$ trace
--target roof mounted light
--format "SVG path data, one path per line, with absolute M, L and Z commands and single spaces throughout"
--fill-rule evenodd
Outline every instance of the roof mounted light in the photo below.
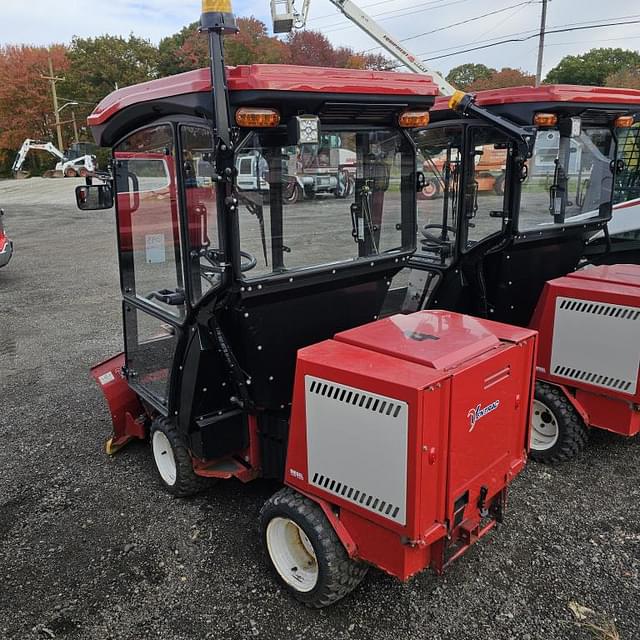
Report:
M 614 122 L 615 128 L 627 128 L 633 126 L 635 119 L 633 115 L 623 115 L 617 117 Z
M 237 109 L 235 116 L 236 122 L 240 127 L 253 128 L 270 128 L 277 127 L 280 122 L 280 114 L 276 109 L 270 108 L 253 108 L 246 107 Z
M 231 0 L 202 0 L 202 9 L 200 25 L 201 30 L 206 31 L 217 31 L 223 33 L 236 33 L 238 30 L 233 12 Z
M 425 127 L 429 124 L 430 116 L 428 110 L 416 110 L 414 111 L 406 111 L 401 114 L 398 119 L 399 126 L 405 128 L 420 128 Z
M 535 126 L 543 128 L 556 126 L 558 122 L 558 117 L 556 114 L 552 113 L 539 112 L 539 113 L 534 114 L 533 123 Z

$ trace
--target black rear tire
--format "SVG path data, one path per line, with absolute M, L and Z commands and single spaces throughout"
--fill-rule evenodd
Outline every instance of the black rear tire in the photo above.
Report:
M 322 510 L 316 503 L 290 488 L 285 487 L 272 496 L 265 504 L 260 513 L 261 535 L 265 549 L 278 580 L 295 598 L 312 608 L 320 608 L 328 606 L 341 599 L 357 587 L 364 578 L 368 570 L 368 565 L 352 560 L 349 556 Z M 290 582 L 285 580 L 270 548 L 275 546 L 274 536 L 278 535 L 272 531 L 268 536 L 268 530 L 271 523 L 277 526 L 278 521 L 290 521 L 307 536 L 303 544 L 310 543 L 315 557 L 317 576 L 315 584 L 310 590 L 307 582 L 305 592 L 295 585 L 295 568 L 289 572 Z
M 547 443 L 547 448 L 541 448 L 542 445 L 534 447 L 535 434 L 533 423 L 531 427 L 531 443 L 530 456 L 534 461 L 550 464 L 556 464 L 568 461 L 576 457 L 582 452 L 588 441 L 588 429 L 580 415 L 559 387 L 542 382 L 536 382 L 532 421 L 541 420 L 546 423 L 555 425 L 557 432 L 557 438 L 551 447 Z
M 170 420 L 164 417 L 158 417 L 153 420 L 150 431 L 150 442 L 155 466 L 162 484 L 169 493 L 177 497 L 185 497 L 197 494 L 205 490 L 214 482 L 210 479 L 202 477 L 195 474 L 191 457 L 187 448 Z M 167 474 L 167 466 L 162 459 L 166 456 L 173 456 L 173 464 L 168 466 L 174 473 Z M 163 434 L 165 438 L 159 437 L 156 433 Z

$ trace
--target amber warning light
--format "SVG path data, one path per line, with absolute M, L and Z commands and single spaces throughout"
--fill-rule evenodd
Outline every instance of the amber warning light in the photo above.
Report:
M 557 115 L 552 113 L 535 113 L 533 120 L 533 125 L 540 127 L 551 127 L 556 125 L 558 121 Z
M 428 125 L 430 117 L 428 111 L 424 110 L 418 111 L 406 111 L 399 116 L 399 125 L 404 128 L 414 128 L 425 127 Z
M 266 128 L 277 127 L 280 122 L 280 114 L 276 109 L 266 108 L 241 108 L 236 111 L 236 123 L 240 126 L 250 128 Z
M 619 116 L 616 118 L 614 123 L 616 128 L 627 128 L 633 126 L 634 122 L 634 115 L 626 115 L 624 116 Z

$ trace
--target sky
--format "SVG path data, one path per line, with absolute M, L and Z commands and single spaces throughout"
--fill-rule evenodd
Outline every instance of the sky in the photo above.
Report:
M 482 63 L 495 68 L 507 66 L 535 72 L 538 37 L 465 53 L 456 52 L 502 38 L 526 36 L 539 29 L 541 3 L 536 0 L 357 0 L 356 4 L 367 11 L 385 29 L 436 70 L 446 73 L 452 67 L 469 62 Z M 45 45 L 55 42 L 69 42 L 74 35 L 85 37 L 106 34 L 127 36 L 130 32 L 156 42 L 199 18 L 201 4 L 199 0 L 115 0 L 93 5 L 85 0 L 0 0 L 0 45 L 21 43 Z M 550 0 L 548 5 L 547 30 L 605 22 L 628 22 L 624 25 L 560 33 L 548 33 L 545 45 L 543 75 L 565 55 L 582 53 L 594 47 L 618 47 L 640 50 L 640 4 L 626 0 Z M 311 0 L 308 27 L 321 31 L 336 45 L 347 45 L 359 50 L 380 51 L 370 37 L 353 24 L 328 0 Z M 234 0 L 236 16 L 255 16 L 270 26 L 269 0 Z M 296 0 L 296 7 L 301 6 L 302 0 Z

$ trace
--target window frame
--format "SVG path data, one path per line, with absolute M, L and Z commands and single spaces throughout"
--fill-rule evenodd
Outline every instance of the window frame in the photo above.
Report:
M 472 245 L 468 245 L 469 237 L 469 223 L 476 218 L 467 216 L 468 198 L 467 193 L 475 178 L 475 146 L 473 136 L 478 129 L 492 130 L 506 138 L 506 136 L 491 125 L 480 122 L 471 122 L 466 124 L 466 130 L 464 136 L 463 166 L 466 161 L 466 168 L 463 172 L 463 180 L 459 202 L 460 208 L 458 230 L 459 228 L 458 251 L 462 254 L 467 254 L 490 239 L 507 234 L 512 215 L 503 216 L 500 229 L 483 237 Z M 511 199 L 511 191 L 510 187 L 513 174 L 513 154 L 508 151 L 505 161 L 505 187 L 502 197 L 502 212 L 509 212 L 512 208 L 510 203 Z M 513 142 L 507 137 L 512 149 Z
M 198 307 L 225 286 L 227 279 L 226 274 L 229 270 L 226 247 L 226 233 L 224 216 L 219 213 L 225 209 L 221 205 L 221 191 L 217 186 L 215 191 L 216 209 L 216 225 L 218 249 L 222 258 L 222 263 L 228 266 L 222 266 L 218 284 L 210 288 L 196 300 L 194 284 L 192 280 L 192 272 L 190 265 L 192 248 L 190 244 L 188 222 L 188 212 L 186 190 L 184 181 L 182 162 L 176 170 L 179 194 L 178 198 L 179 204 L 183 243 L 186 247 L 185 259 L 183 259 L 183 268 L 186 287 L 186 297 L 190 308 Z M 196 119 L 180 118 L 175 124 L 178 157 L 182 159 L 184 148 L 182 137 L 182 130 L 186 127 L 205 129 L 211 134 L 212 146 L 211 152 L 214 153 L 214 131 L 209 122 Z M 196 260 L 200 263 L 199 256 Z

